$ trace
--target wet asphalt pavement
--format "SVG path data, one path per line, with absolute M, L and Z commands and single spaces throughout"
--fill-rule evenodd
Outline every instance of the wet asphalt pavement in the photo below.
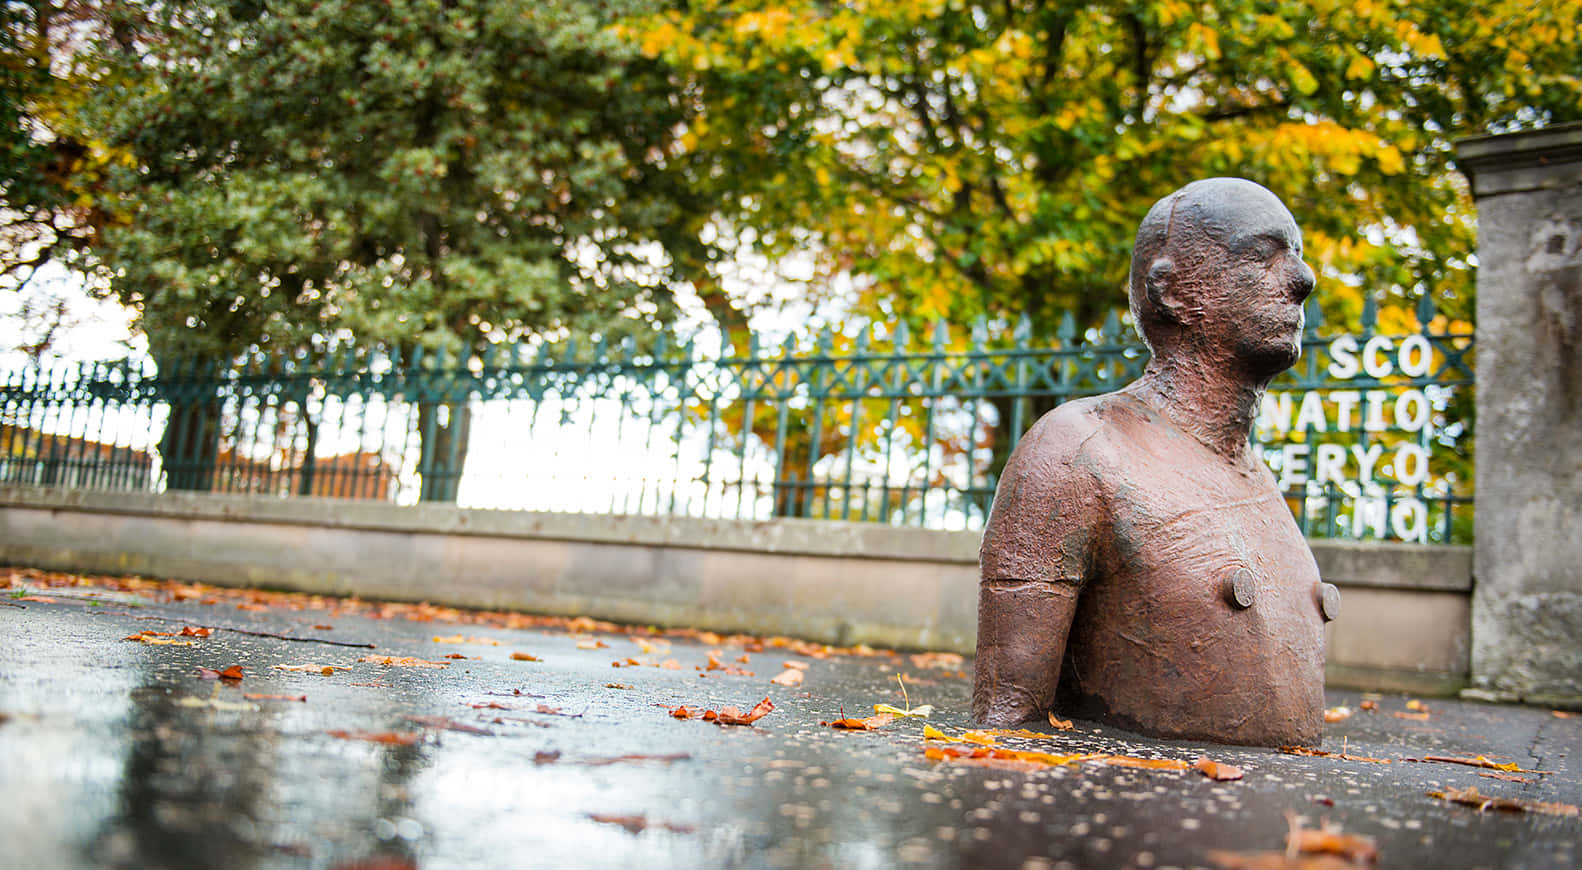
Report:
M 896 675 L 904 675 L 910 703 L 935 708 L 925 723 L 955 736 L 969 728 L 970 662 L 897 654 L 832 654 L 805 644 L 700 635 L 656 636 L 426 608 L 246 596 L 181 586 L 44 588 L 4 568 L 14 584 L 0 604 L 0 842 L 1 867 L 1138 867 L 1217 867 L 1235 861 L 1214 850 L 1257 853 L 1283 849 L 1290 814 L 1372 839 L 1382 867 L 1576 867 L 1582 817 L 1485 811 L 1432 798 L 1426 792 L 1475 787 L 1484 795 L 1568 804 L 1582 804 L 1582 718 L 1561 718 L 1548 710 L 1433 699 L 1416 711 L 1401 696 L 1384 696 L 1367 712 L 1358 693 L 1332 691 L 1329 702 L 1358 712 L 1327 727 L 1324 749 L 1391 763 L 1152 740 L 1084 721 L 1039 738 L 997 737 L 998 748 L 1194 761 L 1199 755 L 1243 768 L 1244 779 L 1216 783 L 1196 771 L 1138 769 L 1095 760 L 1023 771 L 925 758 L 922 719 L 899 719 L 872 733 L 834 731 L 820 721 L 872 715 L 875 702 L 904 706 Z M 672 717 L 674 706 L 749 708 L 767 696 L 776 707 L 751 727 Z M 1480 756 L 1523 769 L 1515 773 L 1406 758 Z M 788 661 L 806 665 L 801 686 L 772 685 Z M 203 678 L 235 665 L 241 681 Z M 216 629 L 208 637 L 178 634 L 187 626 Z

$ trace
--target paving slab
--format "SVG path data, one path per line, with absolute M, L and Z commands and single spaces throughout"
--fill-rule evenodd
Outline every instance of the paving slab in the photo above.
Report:
M 1234 866 L 1236 856 L 1282 851 L 1291 822 L 1370 838 L 1382 867 L 1576 867 L 1582 818 L 1544 813 L 1483 811 L 1428 795 L 1475 786 L 1483 795 L 1573 806 L 1582 802 L 1582 720 L 1528 707 L 1330 691 L 1328 703 L 1354 712 L 1327 727 L 1322 757 L 1147 738 L 1079 719 L 1068 732 L 1035 722 L 1036 737 L 994 736 L 998 749 L 1236 765 L 1244 777 L 1219 783 L 1196 771 L 1118 766 L 1099 759 L 1054 765 L 988 759 L 931 761 L 927 747 L 969 752 L 977 744 L 924 741 L 925 724 L 955 738 L 969 730 L 970 659 L 830 648 L 787 640 L 653 632 L 562 620 L 97 578 L 74 584 L 34 572 L 0 569 L 11 585 L 0 609 L 0 721 L 1 865 L 20 867 L 880 867 L 1141 868 Z M 872 716 L 874 703 L 933 706 L 930 718 L 899 718 L 876 731 L 840 732 L 820 722 Z M 767 697 L 775 708 L 748 727 L 673 717 L 673 707 L 748 709 Z M 1521 768 L 1513 772 L 1419 758 L 1476 757 Z M 790 661 L 805 666 L 800 686 L 771 684 Z M 240 665 L 241 681 L 204 677 Z

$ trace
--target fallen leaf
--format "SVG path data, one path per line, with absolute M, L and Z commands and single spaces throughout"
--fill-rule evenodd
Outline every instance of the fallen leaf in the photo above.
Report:
M 371 655 L 362 657 L 358 661 L 378 664 L 386 666 L 420 668 L 448 668 L 450 663 L 424 660 L 411 657 L 377 656 Z
M 1379 708 L 1378 702 L 1374 700 L 1364 700 L 1360 702 L 1360 709 L 1371 712 L 1377 712 Z
M 1445 756 L 1425 756 L 1420 759 L 1406 759 L 1410 761 L 1432 762 L 1457 764 L 1500 771 L 1527 773 L 1545 773 L 1549 771 L 1523 770 L 1516 762 L 1497 763 L 1481 755 L 1473 757 Z
M 961 735 L 960 740 L 966 742 L 988 746 L 994 746 L 997 742 L 995 736 L 990 732 L 986 730 L 968 730 Z
M 882 714 L 862 719 L 850 718 L 843 718 L 828 722 L 819 723 L 836 729 L 847 730 L 877 730 L 894 721 L 898 717 L 887 714 Z
M 1367 837 L 1342 833 L 1338 827 L 1332 827 L 1326 822 L 1317 829 L 1308 829 L 1303 826 L 1301 817 L 1288 813 L 1287 855 L 1302 854 L 1336 855 L 1354 864 L 1375 864 L 1379 855 L 1373 840 Z
M 1323 720 L 1327 723 L 1337 723 L 1346 719 L 1352 716 L 1353 712 L 1349 707 L 1343 706 L 1340 706 L 1326 709 L 1323 714 Z
M 1106 765 L 1153 770 L 1185 770 L 1192 766 L 1186 762 L 1172 759 L 1149 759 L 1126 756 L 1106 756 L 1102 759 Z
M 1577 718 L 1580 714 L 1573 712 L 1557 710 L 1554 710 L 1550 712 L 1553 717 L 1563 719 L 1570 719 Z
M 960 654 L 945 652 L 926 652 L 911 655 L 909 659 L 914 667 L 921 669 L 940 669 L 949 670 L 960 668 L 964 663 L 964 658 Z
M 611 815 L 590 813 L 589 818 L 597 822 L 618 825 L 635 835 L 650 827 L 660 828 L 675 833 L 691 833 L 695 830 L 694 826 L 669 822 L 649 822 L 643 815 Z
M 687 719 L 697 717 L 702 715 L 699 708 L 683 706 L 673 708 L 665 707 L 672 717 L 680 719 Z
M 316 624 L 311 627 L 317 630 L 333 630 L 335 626 L 326 624 Z
M 213 631 L 211 628 L 186 626 L 179 633 L 180 636 L 189 637 L 208 637 L 212 635 Z
M 1232 781 L 1242 779 L 1244 775 L 1241 769 L 1232 765 L 1215 762 L 1205 757 L 1200 757 L 1193 763 L 1193 768 L 1213 780 L 1220 781 Z
M 1431 717 L 1430 712 L 1414 712 L 1392 711 L 1391 715 L 1396 718 L 1417 721 L 1428 721 Z
M 889 704 L 875 704 L 874 709 L 877 714 L 885 714 L 900 717 L 926 718 L 933 713 L 933 707 L 929 705 L 922 705 L 913 709 L 910 703 L 904 679 L 901 674 L 896 674 L 903 698 L 904 709 L 895 707 Z
M 498 646 L 502 644 L 500 641 L 489 638 L 457 634 L 457 635 L 445 637 L 435 636 L 431 640 L 435 643 L 448 644 L 472 644 Z
M 338 666 L 314 664 L 310 663 L 298 665 L 272 665 L 274 669 L 291 672 L 315 672 L 327 676 L 331 675 L 338 670 L 350 670 L 349 666 Z
M 1407 700 L 1405 707 L 1409 710 L 1421 712 L 1429 712 L 1429 708 L 1422 701 L 1415 699 Z
M 1524 812 L 1571 817 L 1582 815 L 1582 811 L 1577 806 L 1563 803 L 1535 801 L 1517 798 L 1508 798 L 1481 795 L 1475 787 L 1470 786 L 1463 790 L 1448 789 L 1443 792 L 1428 792 L 1429 796 L 1474 808 L 1481 812 L 1491 810 L 1514 812 Z
M 327 732 L 330 736 L 345 740 L 355 740 L 373 742 L 388 745 L 412 745 L 420 741 L 423 737 L 423 732 L 376 732 L 337 730 L 332 730 Z
M 446 730 L 479 735 L 492 736 L 493 732 L 440 715 L 408 715 L 405 720 L 423 727 L 439 730 Z
M 534 662 L 542 661 L 542 659 L 536 656 L 527 653 L 519 652 L 512 652 L 510 655 L 511 660 Z
M 1316 757 L 1336 758 L 1343 760 L 1385 764 L 1391 764 L 1392 760 L 1360 756 L 1356 756 L 1345 753 L 1334 753 L 1327 751 L 1294 746 L 1284 746 L 1278 748 L 1281 753 L 1293 755 Z
M 1056 717 L 1053 711 L 1048 712 L 1048 720 L 1051 726 L 1059 730 L 1066 731 L 1074 730 L 1074 724 L 1069 720 L 1061 720 Z
M 1507 773 L 1493 772 L 1479 772 L 1479 776 L 1507 781 L 1511 781 L 1529 784 L 1536 781 L 1535 780 Z
M 705 720 L 714 721 L 720 725 L 751 725 L 774 709 L 775 705 L 766 697 L 745 714 L 740 712 L 735 706 L 725 707 L 718 711 L 706 711 L 704 715 Z
M 244 677 L 243 669 L 238 665 L 233 665 L 219 672 L 218 676 L 220 680 L 231 681 L 241 681 Z
M 539 751 L 534 754 L 534 763 L 539 765 L 557 762 L 561 756 L 561 752 L 557 750 L 555 751 Z
M 609 688 L 627 690 L 633 689 L 635 687 L 628 684 L 612 683 L 605 683 L 603 687 Z
M 681 667 L 678 661 L 674 659 L 667 659 L 656 666 L 662 669 L 679 670 Z
M 618 756 L 587 758 L 578 763 L 590 766 L 605 766 L 623 763 L 654 762 L 666 764 L 684 760 L 689 760 L 692 756 L 688 753 L 674 753 L 661 755 L 639 754 L 627 754 Z
M 789 687 L 799 686 L 803 681 L 804 677 L 804 671 L 799 669 L 788 668 L 769 681 L 774 684 Z
M 946 746 L 925 746 L 923 755 L 931 760 L 957 762 L 989 767 L 1029 771 L 1051 766 L 1061 766 L 1103 757 L 1089 754 L 1056 754 L 1033 751 L 1013 750 L 980 746 L 965 748 Z
M 250 700 L 274 700 L 300 702 L 307 702 L 307 695 L 259 694 L 244 693 L 243 698 Z
M 607 648 L 609 645 L 601 640 L 593 639 L 581 639 L 576 642 L 577 649 L 600 649 Z
M 165 645 L 190 647 L 195 645 L 195 641 L 174 639 L 169 633 L 151 632 L 144 632 L 127 637 L 122 640 L 139 642 L 149 645 Z
M 980 732 L 991 735 L 1032 739 L 1048 739 L 1051 735 L 1022 728 L 1024 729 L 990 729 Z
M 808 667 L 808 663 L 794 660 L 789 660 L 784 663 L 783 667 L 789 669 L 806 670 Z
M 923 735 L 925 740 L 938 740 L 952 742 L 960 742 L 960 738 L 954 738 L 930 725 L 925 725 Z
M 464 654 L 456 653 L 452 653 L 444 656 L 445 659 L 454 660 L 465 660 L 469 658 Z

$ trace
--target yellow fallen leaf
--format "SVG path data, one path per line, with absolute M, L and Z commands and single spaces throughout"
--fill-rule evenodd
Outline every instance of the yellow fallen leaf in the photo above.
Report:
M 888 704 L 875 704 L 874 709 L 877 714 L 886 714 L 901 717 L 927 718 L 933 711 L 933 707 L 929 705 L 924 705 L 914 708 L 900 709 Z
M 960 742 L 960 739 L 952 737 L 936 728 L 930 725 L 925 725 L 923 735 L 925 740 L 936 740 L 952 742 Z

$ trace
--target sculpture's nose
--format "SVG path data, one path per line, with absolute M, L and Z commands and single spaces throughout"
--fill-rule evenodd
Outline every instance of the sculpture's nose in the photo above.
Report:
M 1292 282 L 1292 293 L 1298 303 L 1304 302 L 1313 291 L 1316 281 L 1315 272 L 1304 262 L 1298 259 L 1298 268 Z

